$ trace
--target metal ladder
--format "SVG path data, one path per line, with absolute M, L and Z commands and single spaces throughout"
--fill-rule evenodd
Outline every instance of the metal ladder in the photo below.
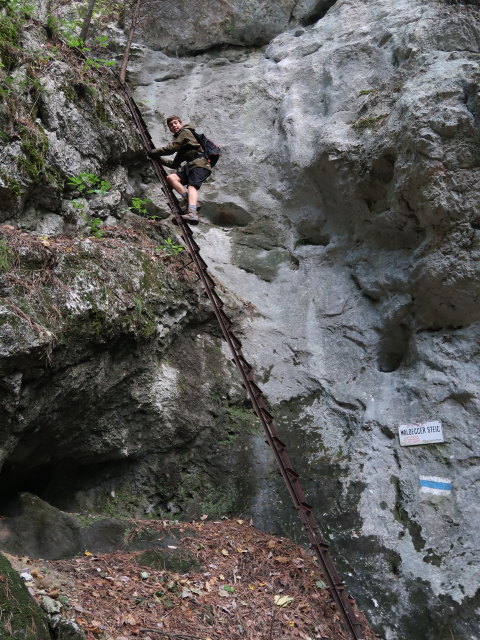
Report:
M 353 640 L 363 640 L 364 636 L 361 625 L 353 610 L 344 582 L 340 579 L 329 552 L 329 544 L 325 542 L 313 515 L 311 506 L 307 503 L 296 472 L 293 467 L 287 454 L 285 444 L 278 438 L 272 417 L 267 408 L 267 403 L 261 390 L 254 382 L 253 368 L 247 361 L 242 352 L 242 343 L 234 334 L 231 321 L 223 309 L 224 303 L 216 292 L 214 280 L 208 271 L 207 265 L 200 254 L 200 250 L 187 223 L 183 221 L 178 201 L 166 180 L 167 175 L 162 165 L 156 160 L 152 159 L 153 168 L 174 216 L 181 236 L 189 253 L 191 261 L 210 301 L 224 338 L 231 350 L 232 359 L 240 373 L 245 388 L 251 401 L 254 412 L 260 421 L 265 432 L 267 444 L 271 447 L 281 475 L 310 542 L 312 548 L 318 560 L 328 588 L 333 599 L 338 608 L 345 627 Z M 123 94 L 139 132 L 146 151 L 154 150 L 152 139 L 140 111 L 126 85 L 122 85 Z

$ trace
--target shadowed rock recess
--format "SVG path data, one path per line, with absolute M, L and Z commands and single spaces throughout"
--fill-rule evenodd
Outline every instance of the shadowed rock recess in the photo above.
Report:
M 169 139 L 163 119 L 173 113 L 195 124 L 222 147 L 221 162 L 201 191 L 203 223 L 194 230 L 203 255 L 223 287 L 249 359 L 273 408 L 276 422 L 348 586 L 384 640 L 477 640 L 479 623 L 479 474 L 480 168 L 480 19 L 478 3 L 431 0 L 313 0 L 186 2 L 157 1 L 139 28 L 128 75 L 156 145 Z M 244 396 L 207 306 L 181 255 L 170 256 L 164 246 L 178 242 L 172 226 L 137 215 L 132 198 L 148 198 L 147 215 L 165 218 L 167 210 L 120 97 L 70 50 L 51 43 L 45 29 L 23 17 L 18 36 L 2 46 L 0 136 L 0 514 L 20 523 L 22 508 L 49 514 L 42 501 L 66 511 L 181 517 L 243 513 L 267 530 L 304 540 L 272 459 L 245 406 Z M 440 419 L 445 442 L 411 447 L 399 446 L 398 425 Z M 441 479 L 453 488 L 437 495 L 419 488 L 420 476 Z M 87 190 L 73 180 L 84 171 L 110 183 L 106 192 L 98 181 Z M 125 35 L 117 24 L 106 31 L 119 43 Z M 16 548 L 7 522 L 0 537 Z

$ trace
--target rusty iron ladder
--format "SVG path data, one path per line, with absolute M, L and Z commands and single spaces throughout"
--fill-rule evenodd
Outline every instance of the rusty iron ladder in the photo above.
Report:
M 278 438 L 272 417 L 267 408 L 267 404 L 260 388 L 254 382 L 253 368 L 247 361 L 242 352 L 242 343 L 235 335 L 232 329 L 232 323 L 223 309 L 224 304 L 215 289 L 215 281 L 209 273 L 207 265 L 201 256 L 199 247 L 194 239 L 190 227 L 183 221 L 178 201 L 166 180 L 167 174 L 162 165 L 156 159 L 151 159 L 154 171 L 161 184 L 183 240 L 188 251 L 193 265 L 210 301 L 224 338 L 228 344 L 233 356 L 233 360 L 240 373 L 245 388 L 251 401 L 253 409 L 265 432 L 267 444 L 271 447 L 279 469 L 299 517 L 305 530 L 313 550 L 317 558 L 331 596 L 337 606 L 345 627 L 353 640 L 363 640 L 364 636 L 359 620 L 355 614 L 345 587 L 336 570 L 329 551 L 329 545 L 323 538 L 313 515 L 311 506 L 307 503 L 296 472 L 293 468 L 286 451 L 285 444 Z M 140 111 L 126 85 L 122 85 L 123 93 L 146 150 L 151 151 L 154 147 L 150 134 Z

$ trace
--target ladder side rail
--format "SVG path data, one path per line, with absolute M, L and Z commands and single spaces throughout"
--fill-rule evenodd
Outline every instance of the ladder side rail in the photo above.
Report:
M 166 180 L 167 175 L 162 165 L 157 160 L 151 159 L 154 171 L 162 186 L 171 208 L 178 220 L 181 233 L 207 295 L 210 301 L 224 338 L 229 346 L 235 364 L 241 375 L 255 413 L 260 421 L 267 438 L 267 443 L 271 446 L 277 465 L 309 539 L 313 550 L 318 559 L 331 594 L 353 639 L 362 640 L 363 635 L 359 623 L 345 594 L 344 583 L 340 581 L 332 560 L 327 551 L 329 545 L 323 540 L 318 526 L 311 513 L 307 513 L 304 503 L 304 497 L 298 480 L 292 481 L 287 469 L 292 469 L 288 456 L 280 449 L 275 441 L 276 435 L 272 420 L 270 425 L 262 412 L 262 404 L 266 406 L 262 391 L 260 396 L 255 391 L 255 387 L 241 363 L 245 360 L 241 352 L 235 345 L 235 341 L 239 342 L 226 324 L 225 318 L 229 319 L 218 305 L 211 278 L 202 263 L 196 243 L 193 239 L 191 230 L 182 219 L 178 202 Z M 145 146 L 148 151 L 154 148 L 145 123 L 133 99 L 124 88 L 126 99 Z

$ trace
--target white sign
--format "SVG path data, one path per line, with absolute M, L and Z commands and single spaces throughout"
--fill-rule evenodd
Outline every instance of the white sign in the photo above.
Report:
M 444 442 L 442 426 L 441 421 L 430 421 L 428 422 L 400 425 L 399 429 L 400 445 L 405 446 L 439 443 Z

